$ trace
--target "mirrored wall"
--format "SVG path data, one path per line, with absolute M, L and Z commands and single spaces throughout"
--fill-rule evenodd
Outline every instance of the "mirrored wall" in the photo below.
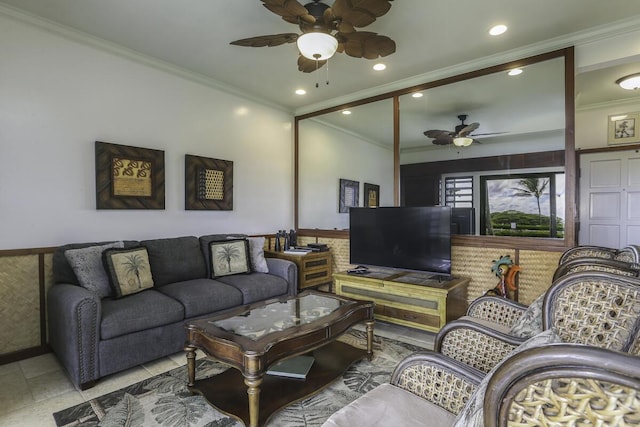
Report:
M 297 175 L 296 226 L 300 229 L 343 230 L 348 228 L 348 214 L 339 212 L 340 178 L 359 182 L 359 206 L 366 206 L 364 183 L 380 185 L 379 206 L 444 204 L 447 191 L 444 178 L 469 177 L 475 188 L 472 204 L 476 207 L 475 230 L 478 239 L 488 238 L 487 227 L 481 224 L 481 215 L 493 215 L 482 203 L 481 187 L 487 180 L 482 177 L 515 174 L 561 173 L 563 177 L 556 182 L 553 197 L 547 192 L 543 198 L 520 199 L 528 206 L 536 206 L 541 200 L 545 210 L 554 196 L 555 210 L 547 215 L 560 217 L 562 234 L 549 235 L 552 245 L 570 245 L 573 240 L 574 197 L 573 88 L 573 49 L 569 48 L 401 90 L 374 98 L 302 116 L 296 118 Z M 442 130 L 454 134 L 457 126 L 479 123 L 471 135 L 474 143 L 463 148 L 441 138 L 437 141 L 424 135 L 427 130 Z M 493 243 L 518 237 L 493 237 Z M 521 72 L 516 75 L 508 74 L 513 68 Z M 428 176 L 432 172 L 439 177 Z

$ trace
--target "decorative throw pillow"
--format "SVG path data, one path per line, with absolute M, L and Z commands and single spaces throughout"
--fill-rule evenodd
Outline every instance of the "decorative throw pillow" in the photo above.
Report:
M 264 251 L 265 237 L 249 237 L 248 240 L 250 249 L 250 253 L 251 265 L 253 271 L 264 273 L 268 273 L 269 271 L 267 263 L 264 255 Z
M 64 252 L 65 257 L 75 274 L 81 286 L 95 293 L 102 298 L 112 296 L 113 292 L 106 272 L 102 260 L 102 255 L 104 250 L 112 248 L 124 248 L 124 242 L 120 241 L 109 244 L 76 249 L 70 249 Z
M 534 300 L 517 321 L 513 324 L 509 334 L 515 336 L 523 338 L 529 338 L 538 334 L 543 331 L 542 318 L 542 309 L 545 293 L 543 293 Z
M 108 249 L 103 253 L 105 267 L 109 276 L 110 282 L 117 298 L 139 292 L 154 286 L 147 249 L 143 247 L 128 249 Z
M 494 373 L 502 363 L 502 361 L 489 371 L 479 384 L 477 388 L 461 412 L 456 417 L 453 427 L 484 427 L 484 415 L 483 410 L 484 398 L 489 380 Z M 531 338 L 513 350 L 505 359 L 526 350 L 537 347 L 541 347 L 549 344 L 563 342 L 553 329 L 542 332 Z
M 210 243 L 210 255 L 211 273 L 213 278 L 218 277 L 243 273 L 247 273 L 251 271 L 247 239 L 238 240 L 216 241 Z

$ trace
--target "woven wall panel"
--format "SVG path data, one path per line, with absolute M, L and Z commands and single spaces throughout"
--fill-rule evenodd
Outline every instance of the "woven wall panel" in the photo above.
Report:
M 519 264 L 521 268 L 519 275 L 519 302 L 528 305 L 538 296 L 547 290 L 551 286 L 553 275 L 558 265 L 559 258 L 563 254 L 559 252 L 527 251 L 524 250 L 519 252 Z
M 16 256 L 0 257 L 0 325 L 4 325 L 0 330 L 0 354 L 8 353 L 39 346 L 40 342 L 40 307 L 38 255 L 27 255 L 25 256 Z

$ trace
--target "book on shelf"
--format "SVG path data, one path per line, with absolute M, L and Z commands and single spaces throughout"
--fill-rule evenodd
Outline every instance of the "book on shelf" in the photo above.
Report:
M 314 362 L 314 358 L 311 356 L 303 356 L 296 356 L 279 362 L 271 366 L 266 373 L 269 375 L 279 376 L 292 378 L 305 379 Z

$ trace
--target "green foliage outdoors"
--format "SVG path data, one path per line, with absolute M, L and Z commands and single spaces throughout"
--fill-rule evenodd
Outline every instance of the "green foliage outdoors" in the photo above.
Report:
M 510 210 L 508 211 L 491 213 L 491 223 L 493 231 L 493 235 L 500 236 L 546 237 L 550 237 L 550 222 L 551 220 L 549 216 L 521 212 L 519 211 Z M 564 224 L 561 218 L 557 218 L 557 236 L 553 237 L 563 237 Z M 511 229 L 511 223 L 516 223 L 516 229 Z

